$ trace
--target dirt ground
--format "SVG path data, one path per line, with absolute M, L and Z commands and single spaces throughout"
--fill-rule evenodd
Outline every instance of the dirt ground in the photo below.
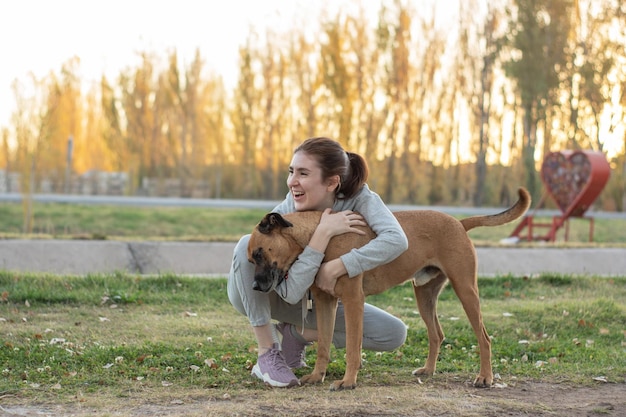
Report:
M 402 416 L 469 416 L 492 417 L 549 416 L 577 417 L 588 416 L 626 416 L 626 382 L 616 383 L 603 383 L 581 386 L 540 382 L 518 382 L 510 384 L 500 384 L 490 389 L 477 389 L 464 382 L 456 381 L 431 381 L 426 382 L 386 386 L 363 386 L 351 391 L 329 392 L 325 386 L 309 386 L 290 389 L 264 389 L 260 390 L 238 389 L 231 391 L 196 390 L 192 391 L 145 391 L 130 393 L 125 397 L 102 403 L 87 397 L 63 403 L 45 404 L 20 404 L 19 400 L 6 395 L 0 396 L 0 416 L 74 416 L 78 417 L 97 416 L 253 416 L 270 417 L 293 416 L 355 417 Z

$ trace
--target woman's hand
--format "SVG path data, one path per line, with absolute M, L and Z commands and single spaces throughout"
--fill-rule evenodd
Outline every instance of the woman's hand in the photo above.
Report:
M 367 226 L 362 216 L 349 210 L 335 213 L 332 213 L 331 209 L 326 209 L 322 214 L 320 221 L 308 245 L 319 252 L 325 252 L 330 239 L 335 236 L 346 233 L 356 233 L 362 235 L 366 233 L 356 226 Z M 334 289 L 338 278 L 347 273 L 343 262 L 338 258 L 322 264 L 316 276 L 316 285 L 322 290 L 334 296 L 335 296 Z
M 320 289 L 334 296 L 335 296 L 334 289 L 337 282 L 338 278 L 347 273 L 344 265 L 340 258 L 338 258 L 325 263 L 322 263 L 316 276 L 315 283 Z
M 320 221 L 314 233 L 309 242 L 309 246 L 320 252 L 325 252 L 328 244 L 331 238 L 344 233 L 351 232 L 364 235 L 364 231 L 357 228 L 356 226 L 365 226 L 367 225 L 360 214 L 348 210 L 336 213 L 332 213 L 331 209 L 326 209 L 322 214 Z
M 327 235 L 331 237 L 346 233 L 351 232 L 363 235 L 366 233 L 360 229 L 356 228 L 356 226 L 366 226 L 366 223 L 361 215 L 350 210 L 341 211 L 341 212 L 332 213 L 331 209 L 326 209 L 322 214 L 318 228 L 326 231 Z

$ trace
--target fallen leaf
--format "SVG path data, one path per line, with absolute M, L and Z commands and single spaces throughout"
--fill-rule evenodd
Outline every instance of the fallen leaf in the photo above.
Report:
M 607 383 L 608 381 L 606 377 L 604 376 L 597 376 L 599 377 L 594 377 L 593 380 L 595 381 Z
M 168 387 L 173 385 L 174 384 L 168 381 L 162 381 L 161 384 L 164 387 Z

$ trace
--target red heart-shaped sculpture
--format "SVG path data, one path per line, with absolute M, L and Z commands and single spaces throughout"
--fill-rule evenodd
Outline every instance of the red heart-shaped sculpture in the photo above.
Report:
M 610 174 L 610 167 L 603 153 L 592 151 L 563 151 L 549 153 L 542 163 L 541 176 L 544 184 L 548 192 L 553 198 L 562 212 L 564 217 L 582 217 L 587 209 L 591 206 L 606 184 Z

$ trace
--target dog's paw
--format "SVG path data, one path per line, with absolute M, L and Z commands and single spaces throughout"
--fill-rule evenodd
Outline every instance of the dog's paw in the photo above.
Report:
M 486 377 L 479 375 L 474 379 L 473 386 L 479 388 L 489 388 L 492 386 L 493 382 L 493 377 Z
M 311 373 L 300 378 L 300 383 L 303 384 L 318 384 L 323 382 L 325 377 L 325 374 L 313 373 Z
M 334 391 L 349 390 L 355 389 L 357 385 L 356 382 L 350 383 L 348 383 L 344 380 L 334 381 L 330 386 L 330 391 Z
M 412 371 L 412 375 L 419 376 L 431 376 L 434 374 L 434 370 L 431 370 L 425 367 L 421 367 Z

